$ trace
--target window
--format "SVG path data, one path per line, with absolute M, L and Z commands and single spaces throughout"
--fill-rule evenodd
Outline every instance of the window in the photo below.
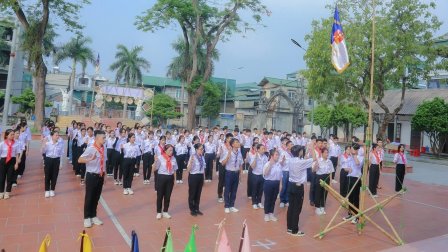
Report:
M 296 92 L 292 91 L 289 91 L 288 93 L 288 97 L 292 100 L 294 100 L 296 97 Z
M 176 112 L 180 113 L 181 112 L 181 108 L 180 107 L 176 107 L 175 109 L 175 113 Z
M 396 129 L 395 140 L 396 142 L 400 142 L 401 138 L 401 125 L 402 127 L 401 123 L 397 123 L 396 125 Z
M 181 97 L 181 90 L 179 89 L 177 89 L 175 94 L 175 98 L 178 99 L 182 98 Z
M 308 105 L 311 106 L 313 105 L 313 101 L 310 97 L 308 100 Z

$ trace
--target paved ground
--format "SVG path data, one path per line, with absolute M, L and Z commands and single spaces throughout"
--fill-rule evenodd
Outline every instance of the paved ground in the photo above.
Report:
M 192 224 L 198 224 L 197 241 L 199 251 L 213 251 L 217 233 L 217 223 L 226 218 L 226 229 L 233 250 L 237 251 L 243 221 L 247 219 L 253 251 L 325 251 L 374 251 L 395 247 L 394 243 L 384 236 L 371 225 L 367 225 L 363 234 L 357 235 L 354 225 L 346 224 L 330 233 L 321 240 L 311 238 L 325 226 L 336 211 L 338 204 L 333 198 L 328 198 L 327 216 L 317 217 L 308 203 L 308 186 L 300 222 L 302 230 L 306 232 L 306 237 L 299 238 L 286 235 L 286 209 L 276 208 L 275 211 L 279 218 L 278 222 L 264 222 L 262 210 L 253 210 L 245 194 L 245 175 L 238 191 L 236 206 L 241 212 L 234 214 L 225 214 L 221 203 L 216 203 L 216 194 L 217 180 L 205 185 L 201 202 L 201 209 L 205 215 L 201 217 L 190 217 L 187 204 L 187 184 L 175 185 L 170 212 L 174 218 L 170 220 L 155 220 L 155 193 L 152 185 L 143 185 L 141 176 L 134 180 L 134 196 L 123 196 L 121 187 L 115 186 L 109 178 L 103 191 L 103 200 L 110 210 L 111 217 L 103 206 L 99 206 L 99 217 L 105 222 L 104 226 L 91 228 L 86 231 L 92 238 L 95 251 L 130 251 L 127 241 L 133 228 L 138 233 L 141 251 L 159 251 L 163 241 L 165 229 L 169 226 L 173 229 L 174 244 L 176 251 L 182 251 L 188 240 Z M 19 187 L 13 190 L 13 198 L 0 201 L 0 249 L 5 248 L 6 252 L 21 251 L 25 252 L 37 250 L 42 239 L 48 232 L 52 237 L 50 251 L 66 252 L 79 250 L 78 234 L 83 230 L 83 218 L 82 214 L 84 189 L 73 174 L 71 166 L 64 160 L 54 198 L 45 199 L 43 194 L 43 173 L 41 157 L 37 152 L 37 142 L 33 142 L 31 154 L 28 160 L 25 175 L 19 182 Z M 416 163 L 415 174 L 408 174 L 405 183 L 409 190 L 407 194 L 393 201 L 385 210 L 404 242 L 409 243 L 447 234 L 448 228 L 444 220 L 448 220 L 448 202 L 446 198 L 448 187 L 443 180 L 447 178 L 444 168 Z M 383 187 L 379 200 L 392 193 L 394 177 L 389 175 L 383 175 L 380 182 Z M 383 224 L 382 216 L 374 215 L 374 219 Z M 373 202 L 369 199 L 366 205 L 370 206 Z M 124 235 L 119 231 L 123 229 Z

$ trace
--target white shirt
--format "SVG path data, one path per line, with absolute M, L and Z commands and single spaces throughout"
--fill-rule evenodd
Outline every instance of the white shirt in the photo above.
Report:
M 121 154 L 122 150 L 121 147 L 126 143 L 127 139 L 126 137 L 120 137 L 117 141 L 115 147 L 115 151 L 120 152 Z
M 116 140 L 116 137 L 110 138 L 112 137 L 110 137 L 106 139 L 106 144 L 105 144 L 107 149 L 113 149 L 113 146 Z
M 176 144 L 175 148 L 176 154 L 177 156 L 187 154 L 188 152 L 188 147 L 186 143 L 184 142 L 182 143 L 180 143 Z
M 360 177 L 362 174 L 362 169 L 364 161 L 364 156 L 358 155 L 357 157 L 359 161 L 359 164 L 357 165 L 353 157 L 352 162 L 351 169 L 351 172 L 346 176 L 355 177 Z
M 135 158 L 140 155 L 140 151 L 139 147 L 136 143 L 132 144 L 129 142 L 125 144 L 124 143 L 123 148 L 124 158 Z
M 280 181 L 282 178 L 282 165 L 279 163 L 281 162 L 275 162 L 272 166 L 268 174 L 265 174 L 265 172 L 268 168 L 270 166 L 270 162 L 269 161 L 264 165 L 263 170 L 263 176 L 265 180 L 278 181 Z
M 154 148 L 154 154 L 155 156 L 159 156 L 162 155 L 164 147 L 161 147 L 158 143 Z
M 64 150 L 63 146 L 61 146 L 58 142 L 54 143 L 53 141 L 50 141 L 45 143 L 45 146 L 42 151 L 45 155 L 46 157 L 53 158 L 58 158 L 62 157 Z
M 323 158 L 319 158 L 317 162 L 316 160 L 315 163 L 317 166 L 316 174 L 318 175 L 329 174 L 333 172 L 334 172 L 334 168 L 332 163 L 330 159 L 324 160 Z
M 350 155 L 345 156 L 345 153 L 341 155 L 339 159 L 339 163 L 342 169 L 343 168 L 347 169 L 351 168 L 352 163 L 351 162 L 353 161 L 353 157 Z
M 173 175 L 174 173 L 178 168 L 176 160 L 174 156 L 171 157 L 172 168 L 171 171 L 168 171 L 165 158 L 161 155 L 159 155 L 158 157 L 157 155 L 156 168 L 157 170 L 158 168 L 158 174 L 169 175 Z
M 337 157 L 339 156 L 341 151 L 340 150 L 340 146 L 337 144 L 333 142 L 335 141 L 329 140 L 329 156 L 332 157 Z
M 248 149 L 250 149 L 252 147 L 253 139 L 249 136 L 244 135 L 242 136 L 243 144 L 243 148 Z
M 370 152 L 369 155 L 370 160 L 370 164 L 376 165 L 380 165 L 379 164 L 381 161 L 381 157 L 380 159 L 379 153 L 376 153 Z M 377 159 L 378 156 L 378 161 Z M 376 154 L 376 156 L 374 155 Z
M 268 162 L 268 159 L 266 155 L 257 153 L 253 154 L 249 152 L 247 158 L 247 162 L 251 165 L 255 160 L 255 167 L 252 168 L 252 173 L 256 175 L 262 175 L 263 173 L 263 169 L 264 165 Z
M 190 174 L 204 174 L 204 172 L 206 165 L 205 160 L 203 156 L 195 155 L 191 156 L 190 155 L 190 160 L 192 159 L 191 167 L 190 170 Z
M 285 150 L 281 147 L 280 149 L 279 147 L 280 159 L 279 158 L 280 162 L 285 158 L 285 162 L 286 161 L 291 158 L 293 157 L 291 153 L 290 154 L 289 150 Z M 283 171 L 289 171 L 289 166 L 285 165 L 282 168 Z
M 298 184 L 304 184 L 307 180 L 307 168 L 311 167 L 313 162 L 312 158 L 305 159 L 301 159 L 297 157 L 293 157 L 286 161 L 286 166 L 290 167 L 289 168 L 289 182 L 295 183 Z
M 407 164 L 407 158 L 405 153 L 404 152 L 401 156 L 400 153 L 396 153 L 394 156 L 393 162 L 397 164 Z
M 210 154 L 214 154 L 216 151 L 216 145 L 214 143 L 206 142 L 204 145 L 204 147 L 205 153 Z
M 148 153 L 153 154 L 154 149 L 157 143 L 156 142 L 154 139 L 148 139 L 150 138 L 146 139 L 145 139 L 143 143 L 143 153 Z
M 240 150 L 237 150 L 236 153 L 233 149 L 231 150 L 230 151 L 230 157 L 227 162 L 225 166 L 226 170 L 231 171 L 239 171 L 240 169 L 240 167 L 243 163 L 243 159 Z M 229 154 L 229 150 L 228 149 L 224 147 L 222 150 L 223 151 L 221 156 L 220 161 L 221 163 L 226 159 Z
M 100 174 L 101 170 L 101 168 L 100 164 L 101 158 L 100 154 L 95 147 L 96 146 L 90 146 L 88 147 L 87 147 L 83 154 L 81 156 L 82 158 L 89 159 L 93 157 L 93 155 L 96 155 L 96 159 L 93 160 L 86 163 L 86 172 Z M 106 167 L 107 155 L 105 151 L 104 153 L 103 173 L 104 171 L 105 173 Z M 102 148 L 104 149 L 104 145 Z

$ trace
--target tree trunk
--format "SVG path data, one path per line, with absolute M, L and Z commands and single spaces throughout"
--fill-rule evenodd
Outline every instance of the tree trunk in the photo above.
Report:
M 195 111 L 196 111 L 197 104 L 196 103 L 196 96 L 198 95 L 191 93 L 189 93 L 188 100 L 188 104 L 187 123 L 187 129 L 190 130 L 194 129 L 195 125 L 196 115 Z
M 386 135 L 386 131 L 389 123 L 392 122 L 395 116 L 393 113 L 385 113 L 383 121 L 382 121 L 380 126 L 378 127 L 377 138 L 380 138 L 384 140 Z M 392 139 L 389 140 L 392 142 L 396 141 L 395 140 L 395 136 L 392 136 Z
M 36 66 L 34 80 L 35 78 L 35 111 L 34 109 L 35 116 L 35 120 L 34 127 L 38 130 L 40 130 L 44 121 L 45 117 L 45 96 L 46 98 L 45 89 L 45 81 L 47 72 L 47 68 L 41 57 L 39 63 L 34 65 Z
M 73 60 L 72 63 L 72 70 L 71 77 L 69 85 L 70 92 L 71 92 L 69 96 L 69 100 L 68 107 L 69 111 L 68 112 L 69 115 L 72 115 L 73 109 L 73 103 L 74 89 L 74 85 L 76 77 L 76 60 Z

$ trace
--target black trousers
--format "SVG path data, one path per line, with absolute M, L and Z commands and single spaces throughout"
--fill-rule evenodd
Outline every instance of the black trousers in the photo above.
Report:
M 348 184 L 348 188 L 347 193 L 354 188 L 352 192 L 349 196 L 349 202 L 359 209 L 359 200 L 361 184 L 361 178 L 357 183 L 358 178 L 356 177 L 347 176 Z M 351 212 L 352 213 L 356 215 L 358 213 L 354 208 L 350 207 L 349 208 Z M 355 184 L 356 182 L 356 186 Z
M 322 180 L 329 185 L 330 181 L 331 174 L 324 174 L 320 175 L 316 174 L 315 177 L 315 196 L 314 201 L 316 209 L 317 208 L 325 207 L 326 200 L 328 193 L 328 191 L 323 188 L 320 184 L 320 180 Z
M 188 157 L 190 157 L 186 154 L 183 154 L 175 156 L 177 164 L 178 164 L 178 168 L 176 171 L 176 180 L 182 180 L 183 176 L 183 171 L 186 167 L 187 161 L 188 163 Z
M 213 153 L 206 153 L 205 156 L 206 167 L 205 170 L 205 179 L 208 180 L 212 180 L 213 168 L 213 163 L 216 158 L 216 155 Z
M 85 185 L 86 189 L 85 193 L 84 210 L 84 219 L 91 218 L 93 218 L 97 216 L 97 208 L 98 204 L 101 194 L 104 182 L 104 176 L 100 176 L 100 175 L 96 173 L 92 173 L 88 172 L 86 175 Z
M 299 230 L 299 217 L 302 210 L 304 195 L 304 188 L 303 184 L 299 186 L 295 183 L 291 182 L 289 182 L 288 188 L 289 206 L 287 212 L 287 230 L 289 230 L 294 234 L 298 232 Z
M 114 149 L 113 155 L 113 159 L 112 164 L 113 168 L 114 178 L 116 181 L 117 179 L 121 180 L 123 175 L 123 169 L 122 164 L 123 154 L 115 150 Z
M 151 176 L 152 168 L 152 166 L 154 162 L 154 155 L 149 152 L 145 153 L 144 153 L 142 157 L 143 163 L 143 176 L 144 180 L 150 180 Z
M 162 201 L 163 203 L 163 212 L 168 212 L 170 202 L 171 194 L 173 189 L 174 183 L 174 175 L 170 175 L 158 174 L 157 185 L 157 213 L 161 213 L 162 211 Z
M 246 160 L 247 153 L 250 151 L 250 148 L 241 148 L 241 152 L 242 154 L 243 160 Z M 243 169 L 246 170 L 248 169 L 249 165 L 249 164 L 244 162 L 243 165 Z
M 369 189 L 372 194 L 375 195 L 377 194 L 377 188 L 380 174 L 379 165 L 373 164 L 371 164 L 369 170 Z
M 52 158 L 46 157 L 45 160 L 44 172 L 45 174 L 45 191 L 54 191 L 56 185 L 59 172 L 60 162 L 60 158 Z
M 79 165 L 78 160 L 80 156 L 83 153 L 79 153 L 81 148 L 76 145 L 73 146 L 72 147 L 72 159 L 73 170 L 75 171 L 75 175 L 81 174 L 79 173 L 79 169 L 78 166 Z
M 348 173 L 345 169 L 341 168 L 340 172 L 340 176 L 339 180 L 340 184 L 340 192 L 341 196 L 346 197 L 348 191 L 347 190 L 348 186 L 348 182 L 347 177 Z
M 332 156 L 331 155 L 330 160 L 332 163 L 335 171 L 333 172 L 332 173 L 332 179 L 335 179 L 335 175 L 337 167 L 338 161 L 338 157 L 334 157 Z
M 136 162 L 136 158 L 123 158 L 122 164 L 123 168 L 123 188 L 130 188 L 132 187 L 133 175 Z
M 254 176 L 252 172 L 253 172 L 252 166 L 251 168 L 249 164 L 248 172 L 247 181 L 247 197 L 252 197 L 253 191 L 252 183 L 253 177 Z
M 6 185 L 6 192 L 11 192 L 13 180 L 14 172 L 14 166 L 16 162 L 16 158 L 14 156 L 7 164 L 6 162 L 6 158 L 1 158 L 0 161 L 0 193 L 4 193 L 5 191 L 5 183 Z
M 396 174 L 395 191 L 397 192 L 401 191 L 403 184 L 405 174 L 406 170 L 405 165 L 403 164 L 397 164 L 396 167 Z
M 225 184 L 225 176 L 226 170 L 224 166 L 219 162 L 218 161 L 219 168 L 218 185 L 217 191 L 218 195 L 218 198 L 223 198 L 223 192 Z
M 107 154 L 106 169 L 106 173 L 109 174 L 113 174 L 113 155 L 115 150 L 113 149 L 107 149 Z
M 261 203 L 263 193 L 264 179 L 262 175 L 258 175 L 252 174 L 252 178 L 251 180 L 252 186 L 251 184 L 252 189 L 252 193 L 251 195 L 252 199 L 252 203 L 253 205 Z
M 27 150 L 25 147 L 25 149 L 22 153 L 21 157 L 21 161 L 18 168 L 17 173 L 22 176 L 24 174 L 26 161 L 26 156 Z
M 140 163 L 140 162 L 142 158 L 142 156 L 140 155 L 136 157 L 136 160 L 134 168 L 134 173 L 139 173 Z
M 314 204 L 315 200 L 315 190 L 317 186 L 316 184 L 318 184 L 318 180 L 316 183 L 316 177 L 317 177 L 316 173 L 312 171 L 312 168 L 309 168 L 310 172 L 308 175 L 308 178 L 310 182 L 309 199 L 311 201 L 309 202 Z M 308 174 L 308 170 L 307 168 L 307 172 Z
M 188 179 L 189 190 L 188 191 L 188 201 L 189 207 L 191 212 L 199 211 L 199 207 L 202 190 L 204 182 L 204 174 L 189 174 Z

